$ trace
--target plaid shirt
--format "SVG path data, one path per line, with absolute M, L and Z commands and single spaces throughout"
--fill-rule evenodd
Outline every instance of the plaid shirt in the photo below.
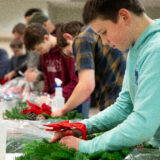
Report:
M 73 52 L 76 58 L 76 64 L 77 70 L 86 69 L 94 69 L 95 71 L 95 78 L 96 84 L 95 89 L 91 96 L 92 104 L 98 106 L 100 110 L 102 110 L 107 107 L 114 103 L 119 94 L 121 90 L 123 78 L 125 72 L 126 62 L 122 52 L 118 51 L 120 50 L 110 48 L 107 46 L 102 45 L 102 42 L 100 36 L 96 33 L 89 27 L 85 27 L 82 31 L 75 39 L 73 45 Z

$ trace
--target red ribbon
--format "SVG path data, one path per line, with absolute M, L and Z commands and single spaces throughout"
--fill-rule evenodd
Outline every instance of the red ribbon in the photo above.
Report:
M 0 80 L 0 83 L 3 85 L 8 81 L 4 79 L 6 78 L 2 77 Z
M 26 103 L 27 101 L 27 103 L 30 107 L 31 108 L 26 110 L 21 114 L 25 114 L 29 112 L 33 112 L 37 114 L 37 115 L 40 114 L 45 113 L 49 115 L 53 112 L 51 112 L 51 107 L 47 105 L 44 103 L 43 103 L 40 108 L 38 105 L 31 103 L 27 100 Z
M 52 124 L 45 125 L 43 126 L 52 127 L 52 129 L 46 129 L 46 131 L 66 131 L 67 129 L 76 128 L 81 131 L 82 135 L 82 139 L 87 140 L 86 136 L 87 132 L 86 125 L 82 123 L 70 123 L 69 120 L 65 120 L 67 121 L 58 122 L 60 123 Z M 65 136 L 73 135 L 70 133 L 69 134 L 65 134 Z

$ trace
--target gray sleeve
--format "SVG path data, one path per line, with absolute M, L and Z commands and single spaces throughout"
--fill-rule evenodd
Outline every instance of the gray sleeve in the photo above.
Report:
M 27 66 L 28 70 L 29 68 L 36 67 L 39 65 L 40 55 L 34 51 L 28 51 L 28 58 L 27 63 L 28 61 Z

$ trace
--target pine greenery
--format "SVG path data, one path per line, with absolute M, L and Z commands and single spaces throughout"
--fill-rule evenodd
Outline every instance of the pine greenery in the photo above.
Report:
M 46 119 L 55 119 L 68 120 L 79 119 L 83 119 L 82 115 L 80 112 L 79 114 L 77 110 L 74 110 L 69 112 L 65 115 L 67 116 L 55 117 L 53 117 L 45 113 L 42 114 L 46 117 L 48 118 Z
M 50 143 L 46 140 L 44 138 L 41 142 L 33 141 L 32 143 L 26 144 L 22 152 L 23 152 L 24 155 L 16 158 L 16 160 L 123 160 L 124 157 L 130 153 L 130 149 L 124 149 L 118 152 L 109 152 L 101 151 L 91 154 L 86 154 L 79 152 L 78 152 L 74 149 L 69 149 L 65 146 L 59 143 L 59 142 L 54 143 Z
M 4 113 L 5 117 L 6 117 L 10 119 L 18 119 L 27 120 L 28 119 L 26 115 L 22 115 L 21 111 L 19 110 L 23 110 L 21 109 L 27 106 L 27 103 L 26 102 L 22 103 L 24 102 L 20 102 L 14 107 L 13 107 L 11 111 L 7 110 L 5 110 L 5 115 Z
M 19 102 L 16 106 L 11 109 L 11 111 L 7 110 L 5 110 L 5 114 L 4 115 L 6 118 L 13 119 L 29 120 L 30 120 L 27 116 L 27 114 L 22 115 L 24 114 L 22 114 L 23 109 L 27 106 L 27 103 L 25 102 Z M 49 115 L 45 113 L 42 114 L 47 118 L 45 119 L 55 119 L 68 120 L 79 119 L 83 119 L 82 115 L 80 112 L 79 114 L 77 110 L 72 110 L 74 111 L 68 112 L 66 116 L 58 117 L 52 117 Z

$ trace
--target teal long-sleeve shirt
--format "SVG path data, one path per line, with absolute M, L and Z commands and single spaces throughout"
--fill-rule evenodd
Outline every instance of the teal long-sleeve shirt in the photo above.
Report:
M 134 45 L 130 47 L 129 52 L 127 59 L 127 65 L 125 75 L 124 77 L 122 90 L 116 102 L 111 106 L 90 119 L 83 120 L 82 123 L 86 124 L 88 134 L 89 133 L 93 133 L 101 131 L 106 131 L 103 135 L 87 141 L 81 140 L 79 146 L 79 152 L 92 153 L 101 150 L 118 150 L 124 147 L 130 147 L 141 143 L 148 140 L 155 134 L 158 129 L 160 125 L 160 20 L 156 20 L 156 21 L 147 27 L 143 33 L 139 37 Z

